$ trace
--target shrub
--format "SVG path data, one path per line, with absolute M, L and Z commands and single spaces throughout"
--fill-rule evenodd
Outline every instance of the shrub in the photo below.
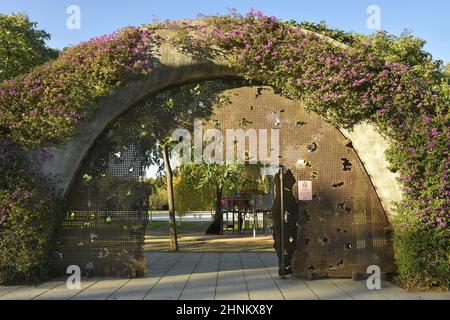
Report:
M 406 209 L 398 214 L 400 215 L 396 219 L 395 226 L 394 241 L 396 262 L 399 266 L 397 280 L 403 285 L 407 287 L 420 288 L 427 288 L 440 287 L 444 289 L 450 288 L 450 230 L 447 228 L 434 228 L 424 224 L 420 219 L 412 218 L 411 209 Z
M 0 183 L 0 283 L 29 282 L 37 279 L 45 274 L 45 269 L 50 246 L 50 239 L 52 235 L 57 209 L 54 191 L 48 188 L 49 182 L 35 174 L 36 170 L 25 157 L 22 149 L 12 142 L 0 141 L 0 175 L 2 179 Z

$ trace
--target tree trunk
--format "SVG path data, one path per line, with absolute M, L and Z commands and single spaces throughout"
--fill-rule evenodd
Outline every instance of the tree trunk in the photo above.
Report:
M 207 234 L 212 234 L 217 235 L 222 234 L 223 215 L 222 208 L 221 200 L 222 200 L 223 189 L 221 187 L 217 187 L 216 192 L 216 198 L 215 211 L 214 220 L 213 222 L 208 229 L 206 233 Z
M 222 204 L 221 202 L 222 198 L 222 194 L 223 192 L 221 187 L 218 187 L 216 190 L 216 203 L 215 210 L 216 208 L 215 215 L 215 219 L 221 218 L 223 217 L 222 208 Z
M 178 251 L 177 231 L 176 226 L 175 206 L 174 199 L 173 178 L 173 174 L 172 169 L 170 163 L 169 153 L 168 148 L 166 144 L 161 145 L 166 174 L 167 188 L 168 198 L 169 220 L 170 244 L 170 251 Z

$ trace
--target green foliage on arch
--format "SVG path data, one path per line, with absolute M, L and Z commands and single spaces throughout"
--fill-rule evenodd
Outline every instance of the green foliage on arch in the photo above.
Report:
M 128 27 L 110 35 L 96 38 L 63 51 L 58 59 L 49 62 L 33 69 L 28 73 L 0 83 L 0 132 L 21 145 L 28 148 L 37 147 L 45 143 L 55 143 L 63 141 L 71 136 L 80 120 L 93 113 L 99 98 L 109 95 L 114 89 L 124 86 L 129 82 L 141 78 L 150 73 L 153 67 L 150 51 L 158 42 L 158 37 L 143 29 Z

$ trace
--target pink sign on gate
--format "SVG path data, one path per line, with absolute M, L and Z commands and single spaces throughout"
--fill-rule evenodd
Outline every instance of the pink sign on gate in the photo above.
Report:
M 312 185 L 312 181 L 299 181 L 298 184 L 298 200 L 303 201 L 311 201 L 313 200 Z

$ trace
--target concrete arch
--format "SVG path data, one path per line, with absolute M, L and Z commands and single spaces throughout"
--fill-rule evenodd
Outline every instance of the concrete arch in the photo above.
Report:
M 35 151 L 32 156 L 37 163 L 42 173 L 53 178 L 62 195 L 66 195 L 81 163 L 98 137 L 112 121 L 146 97 L 156 93 L 168 87 L 182 84 L 187 82 L 207 80 L 237 76 L 224 60 L 217 58 L 205 61 L 200 61 L 187 54 L 182 53 L 165 43 L 157 50 L 158 63 L 153 71 L 147 78 L 130 83 L 125 87 L 117 90 L 111 95 L 102 99 L 98 104 L 94 114 L 80 124 L 72 140 L 64 144 L 51 147 L 49 151 L 54 155 L 50 160 L 40 160 Z M 383 207 L 388 215 L 394 215 L 393 202 L 401 200 L 401 190 L 396 175 L 388 170 L 388 164 L 383 153 L 389 147 L 389 142 L 379 134 L 373 126 L 366 124 L 360 124 L 351 131 L 341 129 L 342 133 L 353 142 L 353 147 L 362 161 L 370 177 L 380 199 Z
M 73 179 L 82 161 L 97 138 L 112 121 L 147 96 L 154 94 L 168 87 L 182 84 L 187 82 L 213 79 L 236 76 L 224 61 L 219 60 L 203 62 L 196 61 L 192 56 L 179 53 L 176 49 L 164 44 L 159 50 L 158 64 L 147 78 L 130 83 L 126 86 L 117 90 L 111 95 L 102 99 L 96 107 L 95 113 L 88 119 L 82 121 L 76 131 L 72 140 L 64 144 L 48 148 L 52 155 L 51 159 L 43 161 L 38 158 L 37 152 L 33 152 L 32 156 L 38 163 L 43 174 L 54 177 L 56 185 L 62 195 L 66 195 Z

